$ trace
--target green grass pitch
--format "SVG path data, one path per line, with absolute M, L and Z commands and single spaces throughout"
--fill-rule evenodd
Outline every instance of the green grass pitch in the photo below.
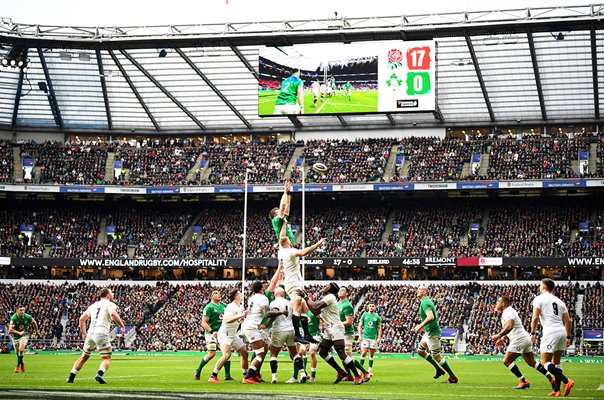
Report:
M 0 398 L 6 398 L 1 393 L 21 389 L 83 391 L 97 390 L 112 391 L 140 390 L 157 392 L 216 393 L 216 397 L 229 398 L 243 398 L 241 394 L 264 394 L 268 397 L 281 395 L 304 396 L 309 398 L 328 397 L 355 398 L 436 399 L 440 400 L 465 398 L 480 399 L 505 399 L 546 398 L 551 389 L 543 376 L 522 362 L 517 363 L 533 387 L 526 390 L 513 390 L 518 381 L 501 362 L 449 358 L 449 362 L 461 381 L 456 385 L 443 384 L 444 379 L 432 380 L 433 368 L 424 359 L 375 358 L 374 377 L 370 382 L 357 386 L 348 381 L 333 385 L 334 371 L 320 359 L 318 367 L 317 382 L 304 384 L 284 384 L 291 375 L 292 367 L 285 357 L 280 357 L 278 384 L 265 383 L 256 385 L 243 385 L 239 380 L 210 385 L 207 381 L 214 364 L 213 360 L 202 372 L 202 381 L 194 381 L 193 377 L 200 355 L 179 353 L 153 356 L 114 355 L 111 367 L 105 375 L 108 385 L 100 385 L 93 380 L 100 361 L 96 355 L 91 358 L 80 373 L 73 385 L 64 383 L 78 355 L 60 355 L 38 354 L 25 356 L 26 373 L 14 373 L 15 355 L 0 355 Z M 574 398 L 593 399 L 604 399 L 604 364 L 563 363 L 565 373 L 576 382 L 571 394 Z M 231 370 L 235 377 L 242 378 L 238 361 L 234 356 Z M 270 367 L 267 361 L 262 370 L 264 380 L 270 379 Z
M 319 100 L 316 107 L 312 108 L 313 102 L 313 94 L 309 91 L 304 91 L 304 114 L 336 114 L 378 112 L 378 99 L 377 90 L 357 91 L 353 90 L 352 95 L 350 99 L 345 95 L 339 91 L 333 96 L 327 98 L 323 101 Z M 258 113 L 262 116 L 274 115 L 274 106 L 278 91 L 260 91 L 259 96 Z

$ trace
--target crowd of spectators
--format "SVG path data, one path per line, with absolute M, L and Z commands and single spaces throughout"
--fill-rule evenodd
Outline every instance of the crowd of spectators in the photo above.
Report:
M 310 140 L 306 142 L 306 146 L 302 154 L 307 166 L 311 167 L 317 163 L 322 163 L 327 167 L 327 171 L 321 173 L 309 168 L 307 172 L 307 181 L 315 183 L 343 183 L 376 182 L 383 181 L 383 176 L 390 156 L 391 146 L 396 143 L 395 139 L 379 138 L 381 139 L 358 139 L 351 141 L 346 139 L 326 140 Z M 294 178 L 299 180 L 300 176 L 295 174 Z
M 484 247 L 485 251 L 484 255 L 514 257 L 520 257 L 530 255 L 534 257 L 561 256 L 568 256 L 571 240 L 570 234 L 572 230 L 577 229 L 580 221 L 588 220 L 590 216 L 588 208 L 575 203 L 557 204 L 540 201 L 537 205 L 524 201 L 521 206 L 515 207 L 511 203 L 495 205 L 490 211 L 486 231 Z
M 397 167 L 392 181 L 449 181 L 467 179 L 462 175 L 464 164 L 471 162 L 472 154 L 483 154 L 486 149 L 486 142 L 463 141 L 456 139 L 441 139 L 433 137 L 413 137 L 402 139 L 397 152 L 404 156 L 405 163 L 409 163 L 409 168 L 406 176 L 402 177 L 402 166 Z
M 402 208 L 395 209 L 392 223 L 394 228 L 389 237 L 389 241 L 373 243 L 367 252 L 367 257 L 425 257 L 442 256 L 445 247 L 450 248 L 459 245 L 462 238 L 467 235 L 471 223 L 477 223 L 481 221 L 481 210 L 477 207 L 465 206 L 459 207 L 436 205 L 429 207 L 425 203 L 421 206 L 408 205 Z
M 123 185 L 148 186 L 159 186 L 188 185 L 187 177 L 191 169 L 194 165 L 202 150 L 197 147 L 179 147 L 175 146 L 159 147 L 129 147 L 119 146 L 115 152 L 115 161 L 122 161 L 122 170 L 124 171 L 119 178 L 114 178 L 115 183 Z
M 524 139 L 513 139 L 495 140 L 491 142 L 488 173 L 486 179 L 508 180 L 525 179 L 542 179 L 575 178 L 581 177 L 580 171 L 573 169 L 572 162 L 578 160 L 579 151 L 589 152 L 592 138 L 579 138 L 569 139 L 565 138 L 545 139 Z
M 107 148 L 100 146 L 65 144 L 52 141 L 48 141 L 41 144 L 30 142 L 21 145 L 21 158 L 32 157 L 35 161 L 35 166 L 42 169 L 38 180 L 42 183 L 93 185 L 104 184 L 107 156 Z
M 187 228 L 193 222 L 193 215 L 180 207 L 163 206 L 159 209 L 138 208 L 130 209 L 121 207 L 111 210 L 107 218 L 107 225 L 115 228 L 114 234 L 108 236 L 108 244 L 117 245 L 116 249 L 121 250 L 125 244 L 135 246 L 135 258 L 175 258 L 182 257 L 181 248 L 179 244 Z
M 249 182 L 256 184 L 272 184 L 281 183 L 297 146 L 305 146 L 301 156 L 305 161 L 309 183 L 341 183 L 382 182 L 391 152 L 404 156 L 404 164 L 396 165 L 391 181 L 426 181 L 548 179 L 604 176 L 604 140 L 603 136 L 547 137 L 525 135 L 521 138 L 517 136 L 464 140 L 455 138 L 415 137 L 396 139 L 383 138 L 345 139 L 324 139 L 292 142 L 264 142 L 253 141 L 225 143 L 204 143 L 187 139 L 173 138 L 106 143 L 100 142 L 71 142 L 61 143 L 49 141 L 39 144 L 32 142 L 13 144 L 5 140 L 0 141 L 0 182 L 13 182 L 12 145 L 21 147 L 21 157 L 34 157 L 36 166 L 41 167 L 41 176 L 33 178 L 36 182 L 62 184 L 106 184 L 159 186 L 202 184 L 218 185 L 243 184 L 246 169 L 250 169 Z M 588 163 L 583 174 L 577 166 L 579 151 L 590 152 L 592 144 L 596 146 L 596 169 L 590 172 Z M 464 166 L 470 165 L 472 154 L 490 155 L 486 175 L 479 175 L 476 168 L 463 174 Z M 106 163 L 108 152 L 114 152 L 114 159 L 122 162 L 122 173 L 117 177 L 105 182 Z M 327 171 L 320 173 L 311 168 L 316 162 L 327 165 Z M 209 170 L 193 167 L 200 156 Z M 292 178 L 300 182 L 300 168 L 292 168 Z
M 306 246 L 312 245 L 322 238 L 328 239 L 326 245 L 319 248 L 312 255 L 316 257 L 360 257 L 367 248 L 373 243 L 379 242 L 384 231 L 389 212 L 386 207 L 366 207 L 328 204 L 323 206 L 309 208 L 306 214 L 307 218 L 306 229 Z
M 248 180 L 250 184 L 278 183 L 283 181 L 283 176 L 296 148 L 299 144 L 294 142 L 270 143 L 252 143 L 239 142 L 224 144 L 212 144 L 207 146 L 208 168 L 212 168 L 207 180 L 200 180 L 199 183 L 215 185 L 228 184 L 243 184 L 245 180 L 246 169 L 250 170 Z

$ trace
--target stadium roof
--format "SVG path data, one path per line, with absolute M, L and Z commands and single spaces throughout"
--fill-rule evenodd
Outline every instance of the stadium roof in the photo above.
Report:
M 363 129 L 415 126 L 475 126 L 521 124 L 603 123 L 599 108 L 604 90 L 604 4 L 583 6 L 385 17 L 142 27 L 61 27 L 21 24 L 0 18 L 0 58 L 26 50 L 30 64 L 26 71 L 0 67 L 0 130 L 41 130 L 70 132 L 106 132 L 177 133 L 279 132 L 305 129 L 313 130 Z M 331 116 L 258 117 L 258 50 L 262 45 L 276 46 L 306 43 L 434 39 L 437 43 L 437 110 L 433 113 L 410 113 Z

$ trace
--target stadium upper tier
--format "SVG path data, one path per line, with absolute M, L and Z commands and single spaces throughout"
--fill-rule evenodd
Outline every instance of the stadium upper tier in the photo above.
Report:
M 187 140 L 163 140 L 122 143 L 75 142 L 62 144 L 54 142 L 36 143 L 11 143 L 0 139 L 0 183 L 148 186 L 239 185 L 244 184 L 246 169 L 250 169 L 249 184 L 281 184 L 286 178 L 300 183 L 302 167 L 306 170 L 307 183 L 413 182 L 487 180 L 540 180 L 590 178 L 604 177 L 604 135 L 595 136 L 525 137 L 506 135 L 499 138 L 474 139 L 469 141 L 426 137 L 343 140 L 332 139 L 271 143 L 246 142 L 222 143 L 192 143 Z M 328 168 L 325 173 L 319 173 L 310 168 L 316 163 L 324 163 Z
M 325 19 L 145 27 L 58 27 L 14 22 L 8 18 L 0 18 L 0 59 L 7 59 L 8 67 L 0 67 L 0 128 L 9 131 L 35 128 L 58 133 L 86 129 L 98 132 L 117 132 L 134 129 L 144 132 L 175 132 L 184 130 L 215 133 L 355 129 L 425 126 L 501 125 L 508 124 L 602 122 L 600 106 L 604 93 L 601 69 L 604 64 L 603 4 L 579 6 L 358 18 L 340 17 Z M 258 117 L 258 89 L 263 83 L 259 71 L 259 48 L 314 43 L 349 43 L 384 41 L 434 40 L 437 49 L 436 78 L 436 106 L 424 113 L 380 113 L 361 115 L 310 115 L 263 118 Z

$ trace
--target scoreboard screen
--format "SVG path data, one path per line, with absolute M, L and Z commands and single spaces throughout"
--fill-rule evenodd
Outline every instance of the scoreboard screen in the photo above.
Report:
M 261 47 L 259 54 L 259 67 L 258 112 L 260 116 L 271 116 L 291 114 L 353 114 L 434 111 L 436 102 L 436 47 L 434 41 L 378 41 L 368 42 L 317 44 L 306 44 L 282 47 Z

